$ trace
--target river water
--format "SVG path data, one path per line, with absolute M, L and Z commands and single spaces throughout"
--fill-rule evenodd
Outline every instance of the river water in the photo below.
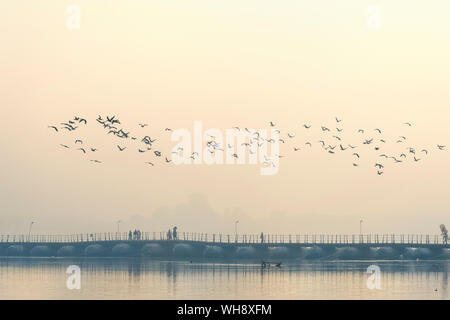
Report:
M 0 299 L 258 299 L 449 299 L 448 273 L 450 272 L 450 261 L 319 261 L 283 262 L 281 267 L 271 266 L 263 269 L 258 261 L 245 262 L 208 260 L 188 261 L 158 261 L 146 259 L 128 259 L 106 258 L 102 259 L 80 258 L 0 258 Z M 74 289 L 79 283 L 80 289 Z

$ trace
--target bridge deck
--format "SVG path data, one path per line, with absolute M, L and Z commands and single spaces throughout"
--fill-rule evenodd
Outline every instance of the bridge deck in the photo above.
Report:
M 166 232 L 142 232 L 139 238 L 133 236 L 130 238 L 128 232 L 109 232 L 107 233 L 95 233 L 60 235 L 0 235 L 0 243 L 15 244 L 20 244 L 25 243 L 37 245 L 38 244 L 52 244 L 103 243 L 107 242 L 112 244 L 119 243 L 148 242 L 165 242 L 169 241 L 176 242 L 201 243 L 211 245 L 223 245 L 250 244 L 253 246 L 312 246 L 316 245 L 325 246 L 349 246 L 362 247 L 373 246 L 377 247 L 390 246 L 398 246 L 405 247 L 409 246 L 420 247 L 437 247 L 446 248 L 450 247 L 439 235 L 406 234 L 402 235 L 386 234 L 344 235 L 315 234 L 309 235 L 290 235 L 268 234 L 263 235 L 262 240 L 260 234 L 249 234 L 241 235 L 194 233 L 182 232 L 178 233 L 177 239 L 168 239 Z

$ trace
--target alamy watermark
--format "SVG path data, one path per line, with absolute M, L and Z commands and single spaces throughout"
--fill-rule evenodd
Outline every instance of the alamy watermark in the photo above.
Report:
M 77 290 L 81 289 L 81 270 L 79 266 L 75 265 L 70 265 L 66 270 L 66 274 L 70 274 L 66 281 L 66 287 L 70 290 L 72 290 L 77 289 Z
M 67 6 L 66 13 L 70 15 L 69 16 L 66 21 L 66 26 L 69 30 L 73 30 L 80 29 L 81 19 L 81 11 L 79 6 L 77 5 L 72 5 L 68 7 Z
M 379 6 L 374 5 L 370 5 L 367 9 L 367 25 L 369 29 L 376 29 L 380 28 L 381 24 L 381 11 Z
M 381 270 L 379 266 L 375 265 L 370 265 L 367 269 L 366 273 L 370 274 L 370 275 L 366 282 L 367 288 L 371 290 L 378 289 L 376 290 L 381 290 Z
M 201 121 L 194 121 L 193 132 L 183 128 L 173 130 L 171 137 L 171 141 L 178 142 L 173 148 L 171 152 L 171 159 L 175 165 L 186 164 L 206 164 L 210 165 L 235 164 L 261 164 L 260 175 L 273 175 L 277 173 L 279 169 L 280 157 L 280 131 L 276 129 L 271 129 L 268 137 L 268 129 L 232 128 L 224 131 L 217 129 L 211 129 L 203 130 L 203 125 Z

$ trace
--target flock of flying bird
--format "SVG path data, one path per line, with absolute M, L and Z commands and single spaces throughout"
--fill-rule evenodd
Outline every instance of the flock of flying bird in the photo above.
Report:
M 342 120 L 335 116 L 335 127 L 320 125 L 320 131 L 321 137 L 317 142 L 305 141 L 303 146 L 310 148 L 317 144 L 325 152 L 330 155 L 342 152 L 351 152 L 352 164 L 355 168 L 359 166 L 359 161 L 362 156 L 360 149 L 365 148 L 376 152 L 377 159 L 373 161 L 373 166 L 378 175 L 382 175 L 386 164 L 382 160 L 398 163 L 405 162 L 408 158 L 415 162 L 419 162 L 430 153 L 425 147 L 417 149 L 411 146 L 404 147 L 408 140 L 406 136 L 401 135 L 394 139 L 389 140 L 382 136 L 382 130 L 378 128 L 369 131 L 362 129 L 357 130 L 358 135 L 364 136 L 370 133 L 369 137 L 360 138 L 360 144 L 345 143 L 342 134 L 345 128 L 341 125 Z M 122 127 L 119 119 L 114 116 L 99 117 L 95 120 L 99 126 L 104 129 L 106 134 L 114 136 L 119 140 L 116 146 L 118 152 L 128 151 L 132 147 L 124 144 L 128 141 L 136 141 L 139 145 L 136 151 L 141 154 L 150 153 L 153 157 L 151 161 L 144 161 L 146 165 L 155 166 L 157 161 L 168 165 L 171 161 L 154 143 L 158 140 L 146 135 L 139 139 Z M 275 139 L 263 137 L 258 131 L 247 128 L 234 127 L 233 129 L 239 131 L 244 130 L 247 134 L 247 141 L 242 143 L 251 155 L 258 151 L 254 149 L 262 146 L 264 142 L 275 143 Z M 86 126 L 89 121 L 76 115 L 72 120 L 60 123 L 61 126 L 51 125 L 47 127 L 58 133 L 63 131 L 72 132 L 77 130 L 81 126 Z M 229 144 L 223 146 L 215 140 L 215 136 L 210 136 L 204 147 L 213 155 L 217 152 L 224 152 L 224 147 L 235 151 L 236 146 Z M 73 147 L 82 154 L 90 154 L 98 151 L 97 147 L 86 147 L 82 139 L 76 138 L 72 147 L 65 144 L 59 145 L 66 150 Z M 296 135 L 287 131 L 286 136 L 281 136 L 281 131 L 276 128 L 276 124 L 272 120 L 269 124 L 280 136 L 278 143 L 288 145 L 288 141 L 295 141 Z M 383 151 L 384 147 L 389 141 L 402 146 L 401 151 L 394 154 L 389 154 Z M 265 155 L 263 165 L 274 165 L 273 159 Z M 315 129 L 309 124 L 302 124 L 300 129 L 308 131 Z M 301 145 L 290 146 L 295 153 L 304 149 Z M 149 125 L 145 123 L 138 123 L 139 130 L 145 130 Z M 192 160 L 200 156 L 197 152 L 193 152 L 189 155 Z M 445 150 L 445 145 L 437 144 L 436 149 L 441 151 Z M 183 153 L 183 148 L 179 147 L 174 153 Z M 406 122 L 402 126 L 412 127 L 412 123 Z M 94 158 L 89 161 L 97 163 L 103 162 Z M 240 157 L 237 153 L 231 153 L 234 158 Z M 165 128 L 164 132 L 172 132 L 171 128 Z M 283 158 L 282 154 L 275 157 Z

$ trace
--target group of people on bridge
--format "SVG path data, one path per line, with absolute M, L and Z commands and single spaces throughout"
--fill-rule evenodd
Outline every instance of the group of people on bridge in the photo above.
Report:
M 142 236 L 142 232 L 140 230 L 136 230 L 136 228 L 132 233 L 131 229 L 128 234 L 128 239 L 131 240 L 141 240 Z
M 168 230 L 167 235 L 167 240 L 178 240 L 178 237 L 177 228 L 175 225 L 172 230 L 170 229 Z

